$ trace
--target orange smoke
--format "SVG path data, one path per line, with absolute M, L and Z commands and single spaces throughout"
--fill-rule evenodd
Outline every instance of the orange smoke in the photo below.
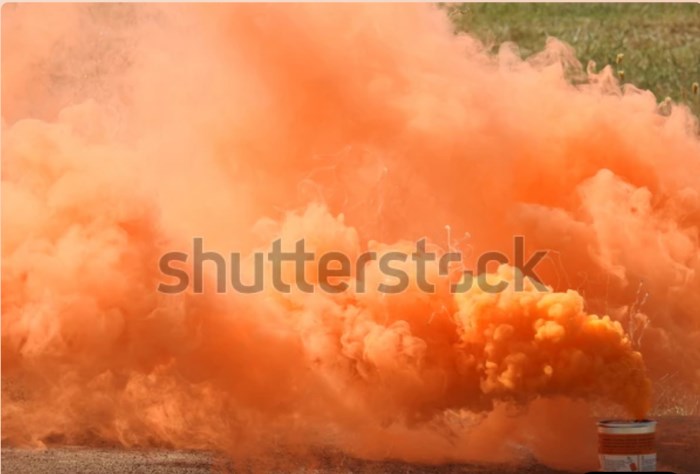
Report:
M 650 92 L 618 87 L 609 70 L 588 75 L 585 85 L 573 86 L 565 76 L 585 76 L 569 47 L 552 40 L 539 55 L 522 62 L 506 44 L 494 57 L 470 36 L 455 37 L 443 12 L 426 5 L 4 5 L 2 13 L 2 438 L 11 444 L 110 443 L 220 449 L 237 457 L 260 456 L 281 445 L 292 451 L 327 445 L 358 456 L 423 461 L 516 459 L 512 444 L 524 444 L 543 462 L 567 468 L 591 465 L 592 410 L 615 405 L 642 417 L 652 405 L 651 382 L 670 373 L 684 394 L 700 389 L 700 148 L 696 119 L 681 105 L 662 117 Z M 193 237 L 204 237 L 208 250 L 249 253 L 280 237 L 289 244 L 303 237 L 313 252 L 340 251 L 353 258 L 365 251 L 414 250 L 414 242 L 425 235 L 440 252 L 459 247 L 469 269 L 485 250 L 512 254 L 513 235 L 523 235 L 529 251 L 548 249 L 549 257 L 536 270 L 552 291 L 449 293 L 446 281 L 431 295 L 418 290 L 413 273 L 408 291 L 387 296 L 371 290 L 383 278 L 375 262 L 367 266 L 367 292 L 307 293 L 219 294 L 159 294 L 158 258 L 165 252 L 189 249 Z M 585 447 L 564 454 L 549 442 L 553 432 Z M 504 265 L 493 273 L 510 281 L 514 269 Z

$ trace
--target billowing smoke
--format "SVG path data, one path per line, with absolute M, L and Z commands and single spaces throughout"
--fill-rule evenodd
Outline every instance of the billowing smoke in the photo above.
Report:
M 454 36 L 444 12 L 427 5 L 4 5 L 2 13 L 2 415 L 4 442 L 19 445 L 70 443 L 219 449 L 237 459 L 326 447 L 358 456 L 427 462 L 516 459 L 522 444 L 543 462 L 562 467 L 591 466 L 592 414 L 619 408 L 635 418 L 674 402 L 653 395 L 653 381 L 672 377 L 679 395 L 700 390 L 700 147 L 696 119 L 681 105 L 662 115 L 651 93 L 618 85 L 609 70 L 584 72 L 570 48 L 552 39 L 541 53 L 523 62 L 508 44 L 491 56 L 470 36 Z M 268 284 L 260 294 L 216 293 L 214 283 L 203 293 L 160 294 L 159 257 L 170 251 L 190 252 L 193 238 L 202 237 L 208 250 L 249 255 L 278 238 L 288 244 L 303 238 L 314 252 L 339 251 L 354 259 L 366 250 L 412 252 L 422 236 L 439 253 L 459 249 L 468 268 L 482 252 L 497 251 L 512 256 L 514 235 L 524 235 L 527 251 L 549 250 L 537 271 L 550 290 L 543 293 L 527 282 L 523 291 L 485 292 L 477 286 L 455 296 L 444 280 L 432 294 L 419 290 L 412 267 L 406 292 L 380 295 L 375 286 L 384 278 L 375 261 L 366 266 L 367 291 L 279 293 Z M 490 271 L 510 282 L 518 273 L 506 264 Z M 572 439 L 568 451 L 557 440 Z M 437 262 L 426 270 L 436 277 Z

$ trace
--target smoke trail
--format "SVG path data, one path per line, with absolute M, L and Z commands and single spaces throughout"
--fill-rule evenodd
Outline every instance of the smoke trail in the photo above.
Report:
M 631 88 L 620 90 L 609 71 L 589 75 L 585 85 L 573 86 L 566 76 L 584 74 L 568 47 L 552 40 L 538 56 L 522 62 L 507 45 L 490 57 L 472 37 L 453 36 L 442 11 L 421 5 L 227 5 L 150 7 L 137 5 L 5 5 L 2 18 L 2 300 L 3 438 L 14 444 L 109 443 L 221 449 L 236 457 L 261 456 L 280 445 L 292 451 L 327 445 L 359 456 L 436 462 L 448 459 L 506 460 L 518 457 L 508 442 L 526 444 L 544 463 L 571 468 L 589 464 L 591 449 L 561 455 L 547 442 L 552 433 L 579 437 L 590 448 L 590 404 L 614 402 L 638 417 L 651 408 L 650 382 L 672 370 L 689 394 L 700 385 L 700 288 L 699 284 L 700 150 L 695 117 L 678 105 L 667 118 L 658 114 L 653 95 Z M 158 294 L 158 259 L 164 252 L 188 248 L 193 236 L 205 236 L 209 250 L 254 252 L 280 236 L 287 243 L 304 237 L 314 251 L 338 250 L 353 258 L 365 251 L 413 250 L 412 242 L 426 235 L 437 248 L 459 245 L 468 250 L 464 264 L 488 249 L 512 254 L 512 236 L 524 234 L 529 250 L 552 250 L 541 275 L 553 291 L 487 294 L 477 288 L 455 297 L 442 285 L 434 295 L 419 291 L 413 273 L 408 291 L 394 296 L 350 291 L 338 295 L 266 292 L 260 295 Z M 368 289 L 382 278 L 375 263 L 367 266 Z M 469 233 L 460 243 L 445 241 L 445 223 L 455 236 Z M 496 273 L 510 280 L 513 270 L 501 266 Z M 58 19 L 46 27 L 46 14 Z

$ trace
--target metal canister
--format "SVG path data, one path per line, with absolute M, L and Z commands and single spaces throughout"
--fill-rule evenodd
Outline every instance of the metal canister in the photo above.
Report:
M 605 420 L 598 422 L 598 435 L 599 441 L 598 448 L 601 470 L 609 472 L 656 472 L 656 452 L 655 443 L 656 421 L 648 420 Z

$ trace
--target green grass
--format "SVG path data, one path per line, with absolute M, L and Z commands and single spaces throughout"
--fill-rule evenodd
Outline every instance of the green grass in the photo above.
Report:
M 575 48 L 577 56 L 584 66 L 591 60 L 595 61 L 598 70 L 609 64 L 617 71 L 624 71 L 624 82 L 652 91 L 660 102 L 667 96 L 676 101 L 688 104 L 696 115 L 700 117 L 700 95 L 692 92 L 692 84 L 700 81 L 700 4 L 553 4 L 472 3 L 443 5 L 448 11 L 457 31 L 473 34 L 494 50 L 504 41 L 513 41 L 518 45 L 522 56 L 526 57 L 543 49 L 548 35 L 564 41 Z M 622 63 L 616 65 L 616 58 L 621 52 L 624 56 Z

